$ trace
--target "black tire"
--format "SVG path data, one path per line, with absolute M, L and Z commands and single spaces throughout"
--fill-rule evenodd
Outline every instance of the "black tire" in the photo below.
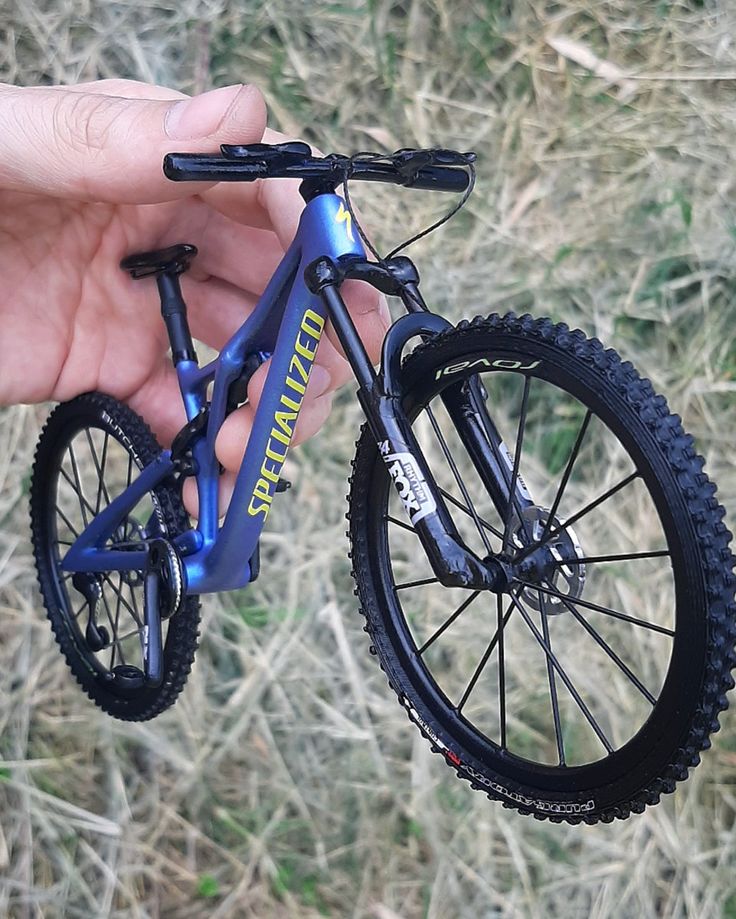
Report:
M 660 674 L 658 695 L 648 700 L 601 645 L 583 645 L 592 638 L 578 616 L 538 613 L 547 629 L 548 650 L 556 648 L 560 664 L 581 675 L 582 698 L 601 698 L 602 724 L 620 738 L 605 749 L 576 725 L 590 725 L 529 625 L 510 600 L 511 618 L 474 621 L 468 636 L 453 637 L 468 612 L 455 612 L 466 591 L 421 583 L 427 567 L 414 532 L 395 520 L 406 521 L 397 502 L 394 521 L 388 520 L 395 491 L 367 425 L 358 441 L 348 497 L 353 573 L 372 648 L 410 718 L 457 775 L 504 804 L 541 819 L 592 823 L 626 817 L 655 803 L 696 765 L 727 704 L 726 692 L 733 687 L 735 624 L 733 557 L 723 512 L 690 437 L 651 385 L 614 351 L 561 324 L 510 314 L 466 321 L 416 348 L 403 364 L 404 409 L 415 424 L 444 387 L 477 374 L 504 397 L 517 385 L 555 393 L 581 404 L 594 423 L 608 451 L 597 465 L 595 440 L 579 475 L 604 478 L 619 460 L 634 462 L 636 493 L 616 510 L 611 496 L 603 524 L 585 523 L 591 534 L 614 540 L 640 537 L 639 523 L 656 521 L 664 537 L 658 552 L 631 552 L 632 559 L 613 568 L 601 557 L 588 558 L 585 584 L 566 609 L 576 608 L 609 635 L 625 667 L 628 655 Z M 551 725 L 541 723 L 533 706 L 513 723 L 519 747 L 511 749 L 507 732 L 510 648 L 498 662 L 498 631 L 489 658 L 496 673 L 495 700 L 489 682 L 468 683 L 481 699 L 473 703 L 489 725 L 504 724 L 502 737 L 464 717 L 467 689 L 458 705 L 452 666 L 468 658 L 476 642 L 476 662 L 493 626 L 514 621 L 532 649 L 512 664 L 520 668 L 514 691 L 520 699 L 528 686 L 531 694 L 533 666 L 545 664 Z M 579 606 L 589 585 L 630 600 L 641 619 L 635 624 Z M 669 599 L 672 629 L 659 625 L 650 610 Z M 544 431 L 536 440 L 529 434 L 530 450 L 550 439 L 541 419 L 557 417 L 528 409 Z M 438 607 L 455 616 L 435 630 L 433 598 L 442 591 Z M 553 467 L 531 455 L 531 474 L 546 487 L 540 472 Z M 532 598 L 543 594 L 516 586 L 516 596 L 530 612 Z M 579 760 L 566 762 L 564 748 L 570 737 L 580 748 Z M 559 710 L 563 693 L 575 729 L 566 731 Z M 413 573 L 410 591 L 395 582 L 402 565 Z M 611 665 L 610 685 L 598 679 L 603 660 Z M 646 563 L 653 587 L 633 572 Z M 406 597 L 417 591 L 426 599 L 413 609 Z M 619 703 L 628 689 L 635 698 L 630 707 Z M 455 504 L 448 504 L 459 527 L 461 516 Z M 621 522 L 630 520 L 638 527 L 628 532 Z M 587 682 L 584 667 L 598 667 Z M 432 636 L 420 647 L 419 631 Z M 589 753 L 596 742 L 605 755 Z M 640 723 L 633 716 L 649 706 Z M 441 606 L 452 591 L 458 599 Z M 614 700 L 607 715 L 606 696 Z M 578 546 L 578 558 L 590 554 Z
M 108 616 L 102 625 L 108 646 L 102 651 L 90 648 L 84 629 L 73 611 L 84 602 L 59 564 L 61 531 L 70 543 L 77 521 L 83 525 L 122 490 L 132 474 L 156 458 L 161 449 L 147 425 L 135 412 L 111 397 L 90 392 L 56 407 L 49 417 L 37 444 L 30 489 L 31 529 L 39 586 L 53 631 L 73 675 L 93 702 L 113 717 L 134 722 L 151 719 L 173 704 L 186 682 L 198 643 L 199 597 L 185 597 L 178 610 L 164 623 L 163 680 L 159 686 L 127 687 L 111 673 L 116 661 L 142 669 L 142 661 L 126 660 L 124 654 L 140 653 L 140 627 L 125 637 L 124 621 L 140 611 L 137 599 L 143 587 L 137 577 L 114 572 L 102 581 L 102 589 Z M 174 481 L 162 483 L 133 510 L 146 516 L 146 536 L 174 537 L 188 528 L 188 518 Z M 128 517 L 119 538 L 129 542 L 140 538 L 141 525 L 132 514 Z M 75 486 L 85 494 L 85 503 L 79 500 L 79 518 L 71 519 Z M 71 471 L 63 464 L 74 455 Z

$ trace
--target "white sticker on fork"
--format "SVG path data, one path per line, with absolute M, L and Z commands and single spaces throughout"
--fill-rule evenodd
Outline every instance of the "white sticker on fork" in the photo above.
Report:
M 505 443 L 502 440 L 499 444 L 499 450 L 506 462 L 509 472 L 513 475 L 514 460 L 512 455 Z M 521 494 L 523 498 L 532 501 L 532 497 L 519 470 L 517 470 L 516 487 Z
M 380 452 L 413 526 L 423 518 L 436 511 L 436 504 L 424 478 L 418 468 L 412 455 L 407 452 L 389 453 L 391 448 L 387 440 L 378 445 Z

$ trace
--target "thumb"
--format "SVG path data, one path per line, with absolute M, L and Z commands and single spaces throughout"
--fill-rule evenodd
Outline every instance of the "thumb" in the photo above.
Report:
M 127 98 L 94 92 L 40 87 L 21 88 L 0 84 L 0 188 L 73 199 L 133 204 L 155 203 L 193 194 L 191 186 L 172 183 L 162 173 L 162 159 L 167 152 L 216 152 L 220 143 L 248 143 L 262 140 L 267 115 L 262 95 L 255 86 L 235 85 L 218 89 L 194 97 L 175 100 Z

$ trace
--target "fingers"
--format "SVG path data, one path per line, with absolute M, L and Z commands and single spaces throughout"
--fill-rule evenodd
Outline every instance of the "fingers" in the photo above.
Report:
M 243 289 L 256 293 L 262 292 L 284 255 L 284 250 L 275 234 L 271 231 L 242 225 L 213 212 L 200 235 L 194 238 L 200 251 L 192 266 L 193 277 L 213 276 L 222 279 Z
M 216 152 L 219 143 L 261 141 L 265 127 L 265 104 L 256 87 L 237 85 L 218 89 L 193 98 L 167 99 L 161 87 L 147 90 L 158 98 L 139 98 L 142 87 L 126 82 L 122 89 L 128 96 L 111 96 L 97 90 L 37 87 L 23 88 L 0 84 L 0 187 L 61 197 L 117 203 L 154 203 L 191 195 L 195 191 L 190 183 L 173 183 L 162 172 L 162 159 L 167 152 Z
M 218 505 L 220 519 L 224 516 L 230 502 L 234 489 L 237 476 L 236 472 L 225 471 L 220 476 L 218 482 Z M 188 514 L 195 519 L 199 517 L 199 503 L 195 478 L 189 477 L 184 480 L 182 491 L 182 499 Z
M 251 380 L 248 389 L 249 403 L 227 417 L 220 429 L 216 442 L 216 452 L 218 459 L 226 469 L 234 471 L 238 470 L 242 461 L 253 424 L 253 420 L 263 392 L 270 363 L 266 363 L 258 369 Z M 315 364 L 312 369 L 291 445 L 293 446 L 306 440 L 317 432 L 328 417 L 332 403 L 331 379 L 329 373 L 322 367 Z
M 256 296 L 217 278 L 211 278 L 205 281 L 197 281 L 188 275 L 184 275 L 181 282 L 183 296 L 187 304 L 191 331 L 194 338 L 219 351 L 251 313 L 256 303 Z
M 304 203 L 299 193 L 299 179 L 268 179 L 249 184 L 234 185 L 223 183 L 213 186 L 203 193 L 203 197 L 215 210 L 241 223 L 274 230 L 284 250 L 288 248 L 296 234 Z M 262 141 L 271 145 L 294 139 L 266 127 Z M 315 156 L 323 155 L 317 148 L 311 147 Z
M 391 321 L 389 310 L 385 297 L 377 290 L 364 282 L 349 280 L 340 288 L 357 331 L 373 364 L 378 362 L 383 339 Z M 344 357 L 344 352 L 331 323 L 327 327 L 327 336 L 339 354 Z
M 86 93 L 133 99 L 170 100 L 190 98 L 186 94 L 171 88 L 127 79 L 110 78 L 101 80 L 66 86 L 54 86 L 48 88 L 56 91 Z

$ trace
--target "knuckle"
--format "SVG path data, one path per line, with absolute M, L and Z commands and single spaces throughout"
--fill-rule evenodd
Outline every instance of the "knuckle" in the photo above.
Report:
M 53 117 L 54 135 L 62 150 L 77 154 L 97 154 L 104 149 L 109 138 L 110 124 L 110 101 L 104 96 L 71 93 L 61 95 L 55 108 Z

